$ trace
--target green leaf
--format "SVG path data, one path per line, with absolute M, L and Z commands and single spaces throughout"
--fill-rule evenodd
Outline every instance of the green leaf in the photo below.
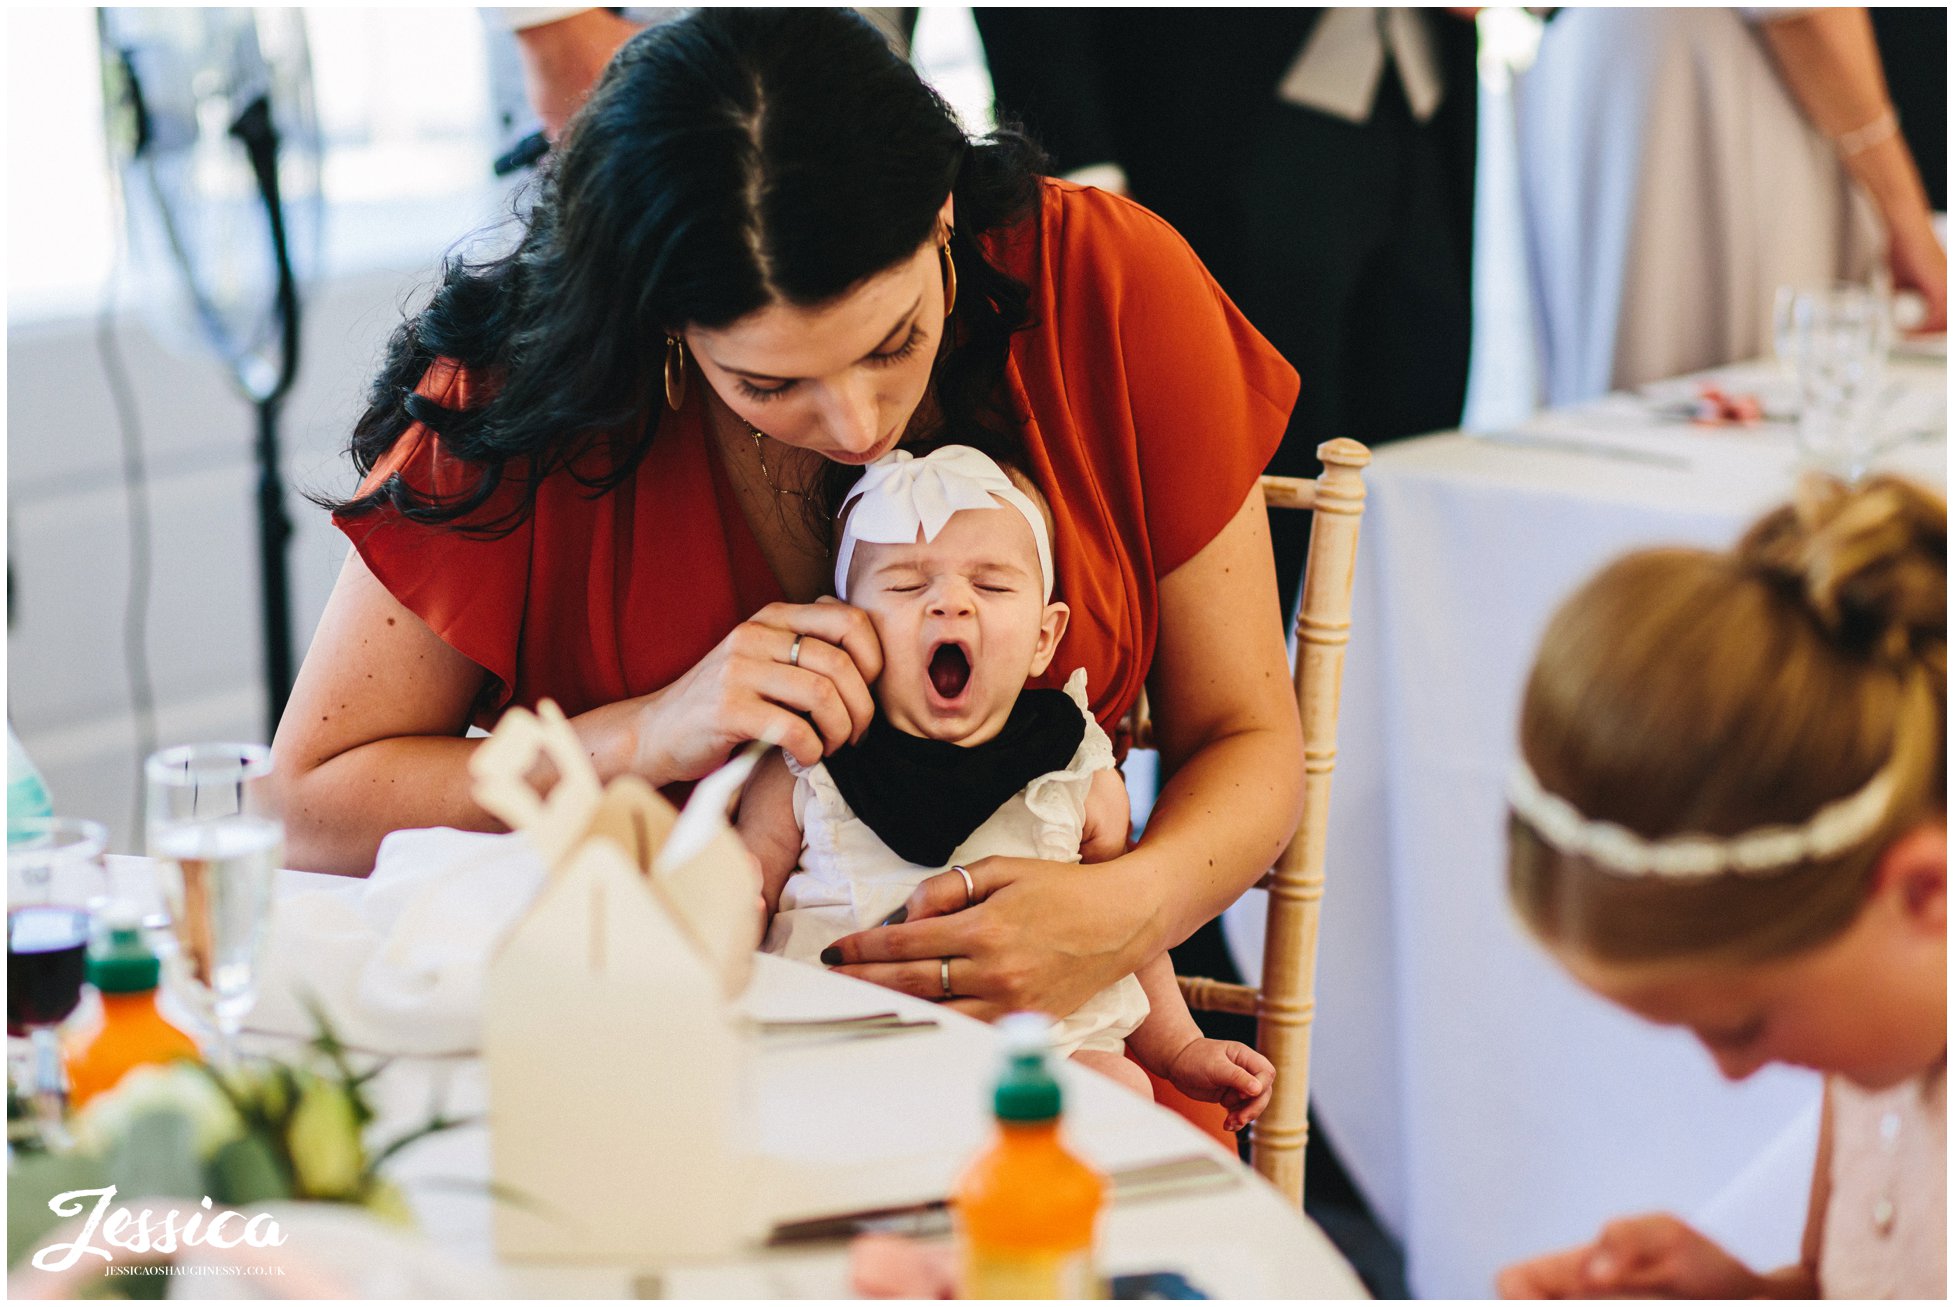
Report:
M 207 1167 L 208 1193 L 215 1201 L 237 1206 L 293 1197 L 293 1185 L 271 1147 L 258 1135 L 249 1135 L 226 1144 L 213 1155 Z
M 437 1112 L 423 1124 L 408 1130 L 385 1145 L 369 1158 L 365 1174 L 370 1178 L 376 1176 L 382 1164 L 406 1147 L 426 1137 L 452 1129 L 477 1124 L 486 1120 L 485 1113 L 453 1118 L 449 1118 Z
M 63 1192 L 104 1188 L 110 1183 L 107 1167 L 100 1159 L 80 1154 L 37 1153 L 13 1158 L 7 1181 L 8 1235 L 8 1265 L 13 1265 L 37 1249 L 49 1231 L 69 1218 L 55 1214 L 48 1205 L 50 1199 Z M 92 1203 L 93 1199 L 73 1201 Z
M 118 1202 L 151 1195 L 199 1197 L 203 1194 L 203 1169 L 197 1156 L 195 1123 L 187 1113 L 167 1107 L 142 1112 L 131 1119 L 127 1130 L 113 1142 L 106 1162 L 111 1180 L 118 1188 Z

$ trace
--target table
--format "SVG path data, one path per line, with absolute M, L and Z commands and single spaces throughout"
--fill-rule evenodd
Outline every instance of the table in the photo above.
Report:
M 1791 427 L 1693 429 L 1651 411 L 1694 390 L 1687 379 L 1541 416 L 1514 433 L 1436 435 L 1381 447 L 1369 471 L 1329 837 L 1311 1087 L 1316 1114 L 1383 1223 L 1404 1241 L 1410 1285 L 1421 1296 L 1485 1297 L 1501 1264 L 1586 1239 L 1610 1216 L 1661 1208 L 1691 1217 L 1760 1265 L 1795 1260 L 1816 1136 L 1817 1077 L 1775 1067 L 1738 1086 L 1724 1083 L 1689 1035 L 1647 1026 L 1580 991 L 1526 937 L 1504 904 L 1504 780 L 1514 753 L 1519 697 L 1538 637 L 1557 602 L 1605 562 L 1630 549 L 1664 542 L 1726 547 L 1749 521 L 1791 494 L 1797 459 Z M 1945 486 L 1946 363 L 1895 360 L 1887 418 L 1898 444 L 1879 465 Z M 1785 401 L 1775 367 L 1757 362 L 1712 373 L 1727 389 L 1764 393 L 1769 411 Z M 1263 906 L 1254 894 L 1224 919 L 1229 939 L 1255 972 Z
M 746 1084 L 723 1088 L 739 1095 L 752 1126 L 750 1146 L 770 1220 L 924 1200 L 943 1195 L 991 1131 L 988 1096 L 998 1057 L 990 1027 L 928 1003 L 785 959 L 762 956 L 741 1008 L 756 1018 L 831 1017 L 890 1010 L 938 1020 L 935 1029 L 871 1040 L 763 1042 Z M 1107 1273 L 1176 1269 L 1216 1298 L 1343 1298 L 1364 1296 L 1361 1283 L 1318 1228 L 1205 1133 L 1101 1077 L 1068 1063 L 1059 1068 L 1066 1104 L 1065 1130 L 1078 1151 L 1103 1170 L 1203 1152 L 1223 1159 L 1238 1177 L 1229 1188 L 1112 1206 L 1102 1226 L 1101 1263 Z M 672 1268 L 644 1276 L 629 1268 L 515 1265 L 498 1262 L 492 1245 L 488 1129 L 475 1125 L 432 1137 L 401 1154 L 387 1172 L 404 1189 L 426 1242 L 413 1280 L 398 1266 L 349 1269 L 364 1296 L 408 1296 L 431 1277 L 448 1294 L 491 1297 L 837 1298 L 847 1295 L 845 1246 L 759 1251 L 733 1261 Z M 449 1113 L 481 1112 L 487 1105 L 485 1068 L 473 1057 L 398 1058 L 374 1085 L 379 1138 L 422 1121 L 437 1095 Z M 278 895 L 308 892 L 359 895 L 365 882 L 288 871 L 279 873 Z M 115 859 L 123 883 L 141 874 L 140 860 Z

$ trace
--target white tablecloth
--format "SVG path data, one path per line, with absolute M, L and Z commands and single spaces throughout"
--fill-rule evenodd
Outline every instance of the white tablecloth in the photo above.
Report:
M 1423 1296 L 1487 1296 L 1496 1268 L 1518 1257 L 1583 1240 L 1612 1215 L 1663 1208 L 1698 1220 L 1759 1266 L 1795 1259 L 1816 1135 L 1817 1077 L 1778 1067 L 1731 1086 L 1688 1035 L 1645 1025 L 1579 990 L 1524 935 L 1503 901 L 1503 782 L 1513 754 L 1520 691 L 1539 635 L 1557 603 L 1601 565 L 1629 549 L 1666 542 L 1725 547 L 1754 516 L 1790 496 L 1797 463 L 1791 427 L 1699 429 L 1654 417 L 1648 397 L 1613 396 L 1581 409 L 1546 413 L 1503 443 L 1456 433 L 1383 446 L 1370 470 L 1345 675 L 1322 928 L 1311 1096 L 1322 1123 L 1384 1224 L 1404 1240 L 1412 1290 Z M 1879 465 L 1945 485 L 1945 363 L 1896 362 L 1887 423 L 1901 442 Z M 1253 894 L 1225 922 L 1238 955 L 1259 958 L 1262 904 Z M 1726 385 L 1782 402 L 1782 383 L 1766 364 L 1719 372 Z M 1692 387 L 1672 382 L 1659 397 L 1686 395 Z
M 770 1221 L 942 1197 L 991 1133 L 988 1096 L 998 1059 L 990 1027 L 929 1004 L 802 964 L 763 956 L 742 1008 L 758 1018 L 829 1017 L 889 1010 L 940 1019 L 938 1029 L 868 1040 L 762 1042 L 747 1083 L 711 1089 L 737 1095 L 751 1124 L 750 1143 Z M 1068 1062 L 1061 1067 L 1068 1137 L 1083 1156 L 1105 1170 L 1205 1152 L 1224 1159 L 1239 1177 L 1231 1187 L 1195 1195 L 1114 1205 L 1102 1224 L 1101 1263 L 1107 1274 L 1174 1269 L 1216 1298 L 1339 1298 L 1364 1296 L 1360 1283 L 1321 1231 L 1217 1143 L 1176 1115 Z M 838 1243 L 804 1251 L 759 1251 L 731 1262 L 667 1269 L 650 1279 L 624 1268 L 516 1266 L 498 1262 L 492 1245 L 487 1127 L 474 1126 L 426 1139 L 399 1156 L 387 1172 L 406 1192 L 424 1237 L 425 1257 L 381 1249 L 372 1265 L 339 1266 L 361 1295 L 414 1296 L 432 1282 L 450 1295 L 494 1297 L 832 1298 L 846 1296 L 846 1251 Z M 485 1068 L 474 1058 L 398 1058 L 376 1083 L 379 1139 L 424 1120 L 436 1100 L 453 1116 L 486 1108 Z M 361 895 L 363 882 L 283 871 L 278 895 Z M 143 870 L 139 859 L 116 860 L 125 881 Z M 569 1075 L 602 1074 L 603 1067 L 564 1068 Z M 675 1051 L 675 1074 L 682 1074 L 683 1051 Z

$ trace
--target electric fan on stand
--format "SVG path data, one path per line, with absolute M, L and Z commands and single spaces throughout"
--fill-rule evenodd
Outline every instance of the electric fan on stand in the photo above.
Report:
M 296 10 L 233 8 L 99 8 L 109 154 L 117 170 L 132 261 L 138 266 L 170 265 L 196 331 L 214 349 L 257 414 L 255 449 L 265 685 L 270 731 L 275 730 L 293 682 L 293 655 L 287 556 L 291 530 L 280 469 L 279 415 L 300 363 L 300 283 L 315 269 L 321 228 L 320 144 L 303 16 Z

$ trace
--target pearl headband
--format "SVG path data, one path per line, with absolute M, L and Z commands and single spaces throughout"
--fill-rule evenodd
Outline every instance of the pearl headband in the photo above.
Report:
M 1563 854 L 1583 858 L 1616 875 L 1627 877 L 1651 876 L 1675 880 L 1701 880 L 1728 872 L 1753 875 L 1775 873 L 1804 862 L 1836 856 L 1872 835 L 1891 808 L 1897 781 L 1896 762 L 1888 762 L 1857 792 L 1824 805 L 1800 826 L 1765 826 L 1732 837 L 1686 834 L 1650 840 L 1616 823 L 1587 818 L 1567 800 L 1546 792 L 1524 760 L 1519 760 L 1510 777 L 1505 794 L 1512 809 L 1540 838 Z
M 997 500 L 1019 512 L 1029 524 L 1037 547 L 1045 603 L 1051 601 L 1054 579 L 1051 545 L 1042 514 L 1032 500 L 1014 485 L 997 463 L 977 449 L 951 444 L 920 458 L 905 450 L 895 450 L 872 463 L 843 500 L 842 511 L 847 514 L 837 552 L 835 571 L 836 596 L 846 601 L 849 572 L 857 543 L 904 544 L 916 542 L 919 531 L 925 541 L 932 541 L 957 511 L 998 508 Z

